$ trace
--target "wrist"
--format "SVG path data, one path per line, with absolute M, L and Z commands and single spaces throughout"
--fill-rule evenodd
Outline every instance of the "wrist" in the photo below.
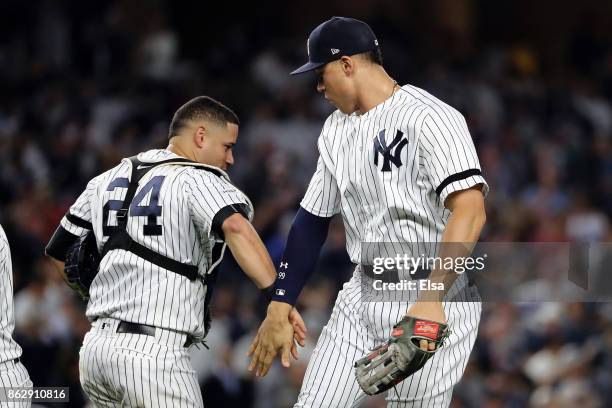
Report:
M 287 303 L 275 301 L 271 301 L 267 309 L 267 317 L 273 320 L 287 320 L 290 313 L 293 307 L 292 305 Z
M 418 298 L 417 303 L 441 303 L 445 294 L 445 292 L 441 291 L 421 291 Z
M 260 289 L 262 297 L 264 298 L 267 303 L 270 303 L 274 294 L 274 284 L 273 282 L 270 286 Z
M 406 315 L 418 318 L 444 323 L 446 322 L 445 314 L 442 302 L 436 301 L 423 301 L 419 300 L 412 305 L 407 311 Z

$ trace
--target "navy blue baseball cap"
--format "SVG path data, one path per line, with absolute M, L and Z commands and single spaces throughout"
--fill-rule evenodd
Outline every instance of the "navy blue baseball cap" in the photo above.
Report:
M 313 70 L 335 60 L 339 59 L 343 56 L 349 56 L 370 51 L 375 51 L 379 49 L 379 45 L 375 35 L 369 25 L 362 21 L 356 19 L 344 17 L 334 17 L 321 24 L 312 31 L 307 42 L 307 49 L 309 60 L 306 64 L 295 70 L 290 73 L 292 75 L 303 73 Z

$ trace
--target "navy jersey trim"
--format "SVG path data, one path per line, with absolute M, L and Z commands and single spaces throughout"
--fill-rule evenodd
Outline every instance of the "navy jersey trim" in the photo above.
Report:
M 65 229 L 60 225 L 56 230 L 47 245 L 45 249 L 45 253 L 55 259 L 61 262 L 65 261 L 67 251 L 80 237 L 71 233 Z
M 246 205 L 242 203 L 237 203 L 228 205 L 220 209 L 213 218 L 211 227 L 211 231 L 218 235 L 220 238 L 224 240 L 224 234 L 222 228 L 222 226 L 225 220 L 232 215 L 238 213 L 248 220 L 248 210 Z
M 68 212 L 67 212 L 65 216 L 68 221 L 77 226 L 88 230 L 92 230 L 93 228 L 91 223 L 80 218 Z
M 463 180 L 469 177 L 474 176 L 482 175 L 481 169 L 470 169 L 452 175 L 443 180 L 440 184 L 435 190 L 437 195 L 440 196 L 441 192 L 450 184 L 457 181 Z

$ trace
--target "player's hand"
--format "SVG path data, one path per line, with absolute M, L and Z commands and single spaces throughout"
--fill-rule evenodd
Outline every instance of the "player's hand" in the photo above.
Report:
M 408 316 L 414 317 L 441 323 L 446 323 L 446 318 L 442 303 L 443 302 L 425 301 L 417 301 L 409 308 L 406 314 Z M 433 342 L 429 342 L 426 340 L 421 339 L 419 343 L 421 349 L 427 351 L 427 350 L 432 351 L 436 349 L 436 344 Z
M 294 342 L 291 349 L 291 353 L 294 359 L 298 361 L 298 355 L 296 343 L 303 347 L 305 346 L 306 333 L 307 329 L 305 324 L 300 314 L 294 307 L 289 314 L 289 322 L 292 324 L 294 332 Z
M 448 325 L 421 318 L 406 316 L 394 325 L 389 340 L 385 343 L 371 350 L 370 354 L 359 359 L 354 363 L 356 380 L 364 392 L 369 395 L 379 394 L 389 389 L 423 368 L 426 363 L 436 352 L 436 347 L 431 350 L 421 348 L 421 344 L 417 345 L 415 341 L 424 339 L 426 344 L 431 341 L 438 347 L 443 345 L 449 334 Z
M 281 352 L 281 362 L 284 367 L 290 367 L 290 356 L 292 347 L 295 347 L 293 326 L 289 320 L 289 314 L 293 306 L 278 302 L 271 302 L 266 318 L 262 323 L 255 338 L 249 348 L 247 355 L 252 357 L 248 370 L 251 371 L 255 370 L 256 376 L 261 377 L 265 376 L 268 372 L 274 358 L 279 351 Z

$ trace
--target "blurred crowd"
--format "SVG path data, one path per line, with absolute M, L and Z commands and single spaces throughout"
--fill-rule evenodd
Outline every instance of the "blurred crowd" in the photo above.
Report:
M 310 29 L 333 14 L 308 14 L 301 20 L 289 4 L 280 10 L 290 17 L 280 22 L 271 13 L 278 2 L 241 12 L 236 19 L 221 5 L 187 9 L 160 1 L 121 1 L 79 2 L 46 0 L 33 4 L 10 0 L 0 5 L 0 218 L 11 243 L 15 280 L 16 338 L 24 349 L 23 360 L 36 386 L 71 386 L 71 407 L 86 406 L 78 378 L 78 350 L 89 325 L 84 316 L 84 304 L 73 295 L 43 255 L 43 248 L 59 221 L 89 179 L 139 151 L 166 146 L 168 124 L 176 108 L 196 94 L 213 96 L 236 110 L 242 121 L 231 178 L 255 203 L 255 225 L 275 262 L 280 258 L 289 226 L 317 160 L 316 140 L 324 120 L 333 109 L 315 91 L 313 77 L 290 78 L 287 73 L 305 58 L 305 40 Z M 486 2 L 437 0 L 423 9 L 384 2 L 387 8 L 374 9 L 365 1 L 355 2 L 353 13 L 332 1 L 333 13 L 360 17 L 371 23 L 381 43 L 386 66 L 395 80 L 420 86 L 464 113 L 492 191 L 487 198 L 487 222 L 481 240 L 537 242 L 582 241 L 612 241 L 612 36 L 598 12 L 586 12 L 547 48 L 530 37 L 509 40 L 502 33 L 489 43 L 482 38 L 493 29 Z M 488 303 L 485 307 L 478 340 L 462 382 L 455 390 L 453 407 L 600 407 L 612 402 L 612 309 L 608 303 L 549 304 Z M 244 277 L 229 255 L 221 266 L 219 288 L 215 291 L 213 327 L 207 340 L 212 350 L 194 349 L 193 358 L 207 406 L 270 408 L 291 406 L 299 390 L 309 355 L 333 305 L 338 290 L 351 273 L 341 218 L 333 221 L 316 273 L 298 300 L 309 330 L 309 340 L 298 361 L 286 372 L 276 366 L 267 378 L 255 380 L 246 370 L 245 352 L 262 318 L 263 305 L 255 286 Z M 437 16 L 442 7 L 452 16 L 428 25 L 421 20 Z M 370 399 L 363 407 L 385 406 L 381 399 Z M 414 11 L 420 19 L 412 17 L 413 26 L 403 23 Z

